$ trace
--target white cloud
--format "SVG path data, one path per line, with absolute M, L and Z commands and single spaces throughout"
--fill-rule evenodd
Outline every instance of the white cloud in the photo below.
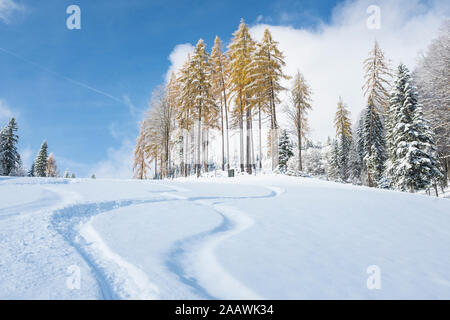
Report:
M 127 179 L 131 179 L 133 175 L 132 168 L 133 162 L 134 142 L 128 139 L 124 139 L 118 149 L 110 148 L 108 151 L 107 159 L 100 162 L 92 168 L 92 173 L 96 173 L 95 174 L 97 178 L 110 178 Z
M 12 0 L 0 0 L 0 21 L 5 23 L 7 24 L 11 22 L 11 16 L 16 12 L 22 11 L 24 10 L 24 6 Z
M 13 110 L 9 107 L 5 101 L 0 99 L 0 127 L 1 127 L 6 124 L 3 123 L 9 121 L 10 118 L 14 116 L 14 114 Z
M 444 19 L 449 16 L 449 3 L 444 1 L 433 1 L 426 5 L 417 0 L 382 1 L 364 0 L 345 2 L 334 9 L 330 24 L 321 23 L 316 30 L 297 29 L 290 26 L 278 26 L 263 24 L 256 25 L 251 28 L 251 34 L 256 39 L 261 39 L 265 28 L 269 28 L 274 39 L 279 42 L 281 50 L 285 53 L 287 66 L 285 70 L 287 74 L 294 75 L 299 68 L 311 85 L 314 94 L 313 110 L 310 114 L 311 135 L 315 139 L 325 140 L 327 136 L 334 136 L 333 119 L 338 99 L 340 94 L 349 107 L 355 120 L 360 111 L 364 106 L 364 99 L 362 93 L 363 76 L 362 63 L 376 38 L 388 58 L 392 59 L 394 68 L 400 62 L 404 63 L 412 70 L 415 65 L 418 53 L 425 50 L 432 38 L 436 36 L 438 28 Z M 381 10 L 381 30 L 369 30 L 366 26 L 366 21 L 369 16 L 366 11 L 368 6 L 375 3 Z
M 123 95 L 123 101 L 128 108 L 130 113 L 130 115 L 135 116 L 136 114 L 137 109 L 135 105 L 132 102 L 128 95 Z
M 175 47 L 172 51 L 169 56 L 169 60 L 171 63 L 169 69 L 166 74 L 166 75 L 165 79 L 167 83 L 169 79 L 172 72 L 172 71 L 176 73 L 183 65 L 187 59 L 187 55 L 192 53 L 194 51 L 194 47 L 192 44 L 188 43 L 183 43 L 185 44 L 180 44 L 175 46 Z

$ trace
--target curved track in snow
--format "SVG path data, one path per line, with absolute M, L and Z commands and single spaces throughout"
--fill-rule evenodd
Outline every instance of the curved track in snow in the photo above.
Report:
M 75 249 L 89 267 L 98 285 L 100 298 L 107 299 L 136 298 L 127 294 L 125 289 L 119 287 L 131 282 L 133 287 L 139 287 L 139 281 L 131 279 L 116 279 L 115 270 L 110 270 L 99 262 L 102 258 L 94 256 L 88 248 L 91 244 L 80 234 L 81 226 L 86 224 L 93 216 L 120 208 L 149 203 L 182 200 L 191 202 L 197 205 L 208 207 L 222 218 L 222 222 L 211 230 L 190 236 L 175 242 L 173 246 L 169 251 L 165 264 L 169 271 L 175 274 L 181 282 L 192 288 L 197 295 L 206 299 L 229 298 L 227 291 L 239 292 L 243 298 L 256 299 L 260 297 L 246 287 L 226 271 L 216 259 L 216 249 L 219 244 L 229 238 L 242 232 L 253 224 L 253 221 L 246 213 L 224 204 L 227 200 L 261 199 L 274 198 L 284 191 L 275 187 L 264 187 L 271 192 L 264 195 L 227 197 L 213 196 L 186 197 L 178 194 L 189 190 L 173 186 L 164 185 L 172 190 L 152 190 L 148 192 L 159 194 L 161 198 L 136 200 L 130 199 L 123 200 L 76 204 L 54 211 L 51 220 L 51 227 L 61 235 Z M 104 245 L 108 254 L 108 258 L 118 265 L 125 266 L 127 275 L 143 272 L 125 261 L 111 250 Z M 97 242 L 104 244 L 99 235 L 91 227 L 91 235 L 95 235 Z M 211 288 L 206 285 L 213 278 L 218 286 Z M 156 287 L 149 291 L 158 292 Z M 143 296 L 148 298 L 153 296 L 147 294 Z M 148 287 L 153 287 L 149 280 Z
M 127 199 L 129 200 L 108 201 L 96 203 L 87 203 L 72 205 L 55 211 L 51 219 L 51 227 L 59 233 L 80 255 L 90 268 L 97 282 L 99 289 L 99 296 L 103 299 L 109 300 L 114 299 L 122 298 L 114 288 L 114 283 L 118 280 L 106 270 L 97 263 L 98 260 L 90 254 L 86 247 L 90 245 L 80 234 L 80 226 L 89 221 L 93 216 L 120 208 L 141 204 L 155 202 L 167 201 L 167 199 L 137 200 Z M 134 267 L 129 265 L 130 269 Z
M 199 205 L 208 207 L 222 218 L 222 222 L 211 230 L 187 237 L 176 242 L 170 251 L 168 258 L 165 263 L 168 269 L 177 275 L 182 282 L 195 290 L 198 295 L 206 299 L 261 299 L 258 295 L 241 283 L 220 265 L 215 256 L 216 248 L 224 241 L 242 232 L 252 226 L 254 222 L 246 213 L 231 206 L 222 204 L 228 200 L 263 199 L 273 198 L 278 196 L 285 191 L 277 187 L 263 187 L 272 191 L 265 195 L 228 197 L 213 196 L 197 197 L 187 197 L 175 194 L 164 193 L 164 195 L 175 199 L 189 201 Z M 215 288 L 207 288 L 206 283 L 216 282 Z M 234 292 L 233 296 L 229 296 L 229 291 Z M 235 296 L 238 292 L 241 296 L 239 297 Z

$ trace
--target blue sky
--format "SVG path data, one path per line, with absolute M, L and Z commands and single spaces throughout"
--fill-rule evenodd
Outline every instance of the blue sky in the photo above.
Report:
M 219 1 L 69 0 L 0 0 L 0 125 L 4 125 L 9 115 L 16 116 L 19 124 L 20 146 L 26 165 L 30 165 L 42 141 L 46 139 L 63 173 L 66 168 L 81 176 L 86 176 L 96 170 L 112 172 L 130 168 L 129 158 L 138 130 L 138 125 L 153 89 L 164 80 L 171 63 L 168 58 L 177 45 L 187 43 L 195 44 L 202 37 L 210 47 L 216 34 L 227 43 L 243 17 L 251 27 L 254 34 L 261 34 L 262 28 L 269 27 L 287 56 L 290 72 L 298 68 L 305 72 L 313 87 L 315 103 L 311 121 L 316 137 L 322 139 L 333 133 L 331 118 L 338 95 L 343 94 L 354 115 L 361 108 L 360 75 L 346 70 L 360 70 L 360 63 L 375 38 L 379 39 L 391 58 L 413 64 L 418 51 L 424 49 L 435 34 L 443 16 L 448 15 L 449 7 L 446 1 L 401 0 L 392 2 L 386 0 L 326 1 L 303 0 L 291 1 Z M 376 2 L 383 8 L 383 27 L 380 31 L 366 30 L 367 6 Z M 66 8 L 74 3 L 81 8 L 81 30 L 67 30 L 66 25 Z M 324 83 L 324 79 L 332 81 L 331 73 L 335 67 L 344 67 L 345 76 L 350 75 L 344 82 L 341 76 L 333 83 Z M 341 46 L 343 51 L 339 60 L 332 60 L 340 54 Z M 342 58 L 349 53 L 353 54 L 352 59 Z M 317 61 L 318 55 L 326 58 Z
M 0 99 L 11 108 L 18 119 L 20 128 L 20 147 L 34 156 L 43 139 L 47 139 L 50 150 L 54 152 L 62 170 L 67 167 L 84 175 L 88 175 L 89 167 L 107 157 L 107 148 L 114 148 L 123 138 L 133 139 L 137 134 L 137 123 L 146 107 L 152 90 L 163 81 L 169 65 L 168 56 L 177 43 L 195 43 L 201 37 L 210 45 L 216 34 L 228 41 L 242 16 L 250 24 L 263 20 L 272 23 L 283 23 L 311 27 L 320 19 L 327 20 L 334 5 L 333 1 L 146 1 L 139 0 L 116 1 L 63 1 L 59 0 L 25 1 L 14 0 L 22 9 L 11 11 L 8 23 L 0 20 L 0 47 L 20 57 L 0 51 Z M 67 30 L 66 25 L 66 9 L 71 3 L 81 7 L 81 30 Z M 115 97 L 118 101 L 70 81 L 67 77 Z

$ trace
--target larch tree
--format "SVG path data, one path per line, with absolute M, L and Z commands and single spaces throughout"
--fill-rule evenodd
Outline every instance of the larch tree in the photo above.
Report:
M 193 95 L 193 89 L 190 64 L 191 64 L 191 56 L 188 54 L 186 61 L 179 71 L 177 79 L 180 91 L 180 98 L 178 101 L 178 105 L 176 114 L 176 118 L 178 126 L 183 132 L 183 140 L 184 144 L 183 149 L 184 173 L 186 177 L 192 168 L 191 163 L 193 161 L 194 157 L 192 153 L 193 149 L 191 146 L 192 142 L 191 135 L 191 131 L 193 130 L 195 110 Z
M 212 50 L 210 59 L 211 63 L 211 83 L 214 100 L 219 101 L 220 110 L 222 143 L 222 170 L 225 170 L 225 161 L 227 164 L 227 170 L 231 169 L 230 168 L 229 143 L 229 133 L 228 110 L 228 99 L 227 90 L 229 85 L 228 64 L 229 64 L 228 57 L 223 51 L 223 46 L 220 38 L 216 36 Z M 226 146 L 226 154 L 225 151 L 225 144 Z
M 168 165 L 168 172 L 172 177 L 174 170 L 172 167 L 173 160 L 172 157 L 172 150 L 174 145 L 177 144 L 176 139 L 181 133 L 177 130 L 176 125 L 176 116 L 180 103 L 180 84 L 174 72 L 172 72 L 168 82 L 165 87 L 166 105 L 167 103 L 165 119 L 168 123 L 165 127 L 169 136 L 168 142 L 166 146 L 167 151 Z
M 160 141 L 160 146 L 161 176 L 166 178 L 170 173 L 170 154 L 172 142 L 173 123 L 175 111 L 169 102 L 166 87 L 160 86 L 154 93 L 151 104 L 154 109 L 153 116 L 154 124 L 154 128 L 159 131 L 157 135 Z
M 45 177 L 46 175 L 47 164 L 48 152 L 48 146 L 46 141 L 44 140 L 36 157 L 34 164 L 34 176 L 39 177 Z
M 57 167 L 55 158 L 52 152 L 50 154 L 47 159 L 47 164 L 45 172 L 45 176 L 48 177 L 58 177 L 58 167 Z
M 267 63 L 266 53 L 260 42 L 257 41 L 255 49 L 252 53 L 250 64 L 247 67 L 250 80 L 246 88 L 250 94 L 248 101 L 251 106 L 251 110 L 258 110 L 258 154 L 259 152 L 258 161 L 258 168 L 262 170 L 262 113 L 270 115 L 271 110 L 270 107 L 270 83 L 266 73 Z M 270 153 L 272 150 L 270 148 L 269 153 Z M 273 132 L 269 132 L 270 135 Z
M 209 115 L 212 111 L 214 107 L 211 94 L 211 88 L 210 77 L 211 67 L 209 59 L 209 55 L 206 50 L 205 44 L 201 38 L 195 47 L 189 67 L 191 80 L 190 80 L 193 105 L 195 106 L 195 112 L 197 124 L 197 148 L 196 171 L 197 176 L 199 177 L 201 172 L 201 151 L 203 138 L 202 129 L 202 122 L 209 119 Z
M 293 126 L 297 138 L 298 152 L 298 170 L 302 172 L 302 142 L 308 129 L 307 116 L 308 111 L 312 109 L 311 102 L 311 91 L 309 86 L 301 73 L 298 71 L 294 78 L 292 86 L 290 90 L 290 104 L 286 106 L 285 110 Z
M 391 96 L 391 101 L 389 109 L 389 130 L 388 135 L 389 157 L 389 164 L 388 173 L 394 186 L 400 190 L 413 192 L 417 190 L 427 189 L 434 186 L 437 194 L 437 183 L 442 175 L 436 155 L 436 150 L 433 136 L 433 132 L 427 120 L 424 119 L 422 108 L 419 102 L 417 93 L 408 69 L 404 64 L 399 64 L 394 87 Z
M 146 134 L 145 136 L 146 131 L 148 122 L 145 120 L 141 123 L 139 135 L 137 139 L 136 146 L 134 152 L 134 162 L 133 166 L 134 176 L 135 179 L 143 179 L 147 178 L 147 172 L 148 166 L 147 162 L 148 156 L 146 153 Z
M 384 55 L 377 42 L 375 40 L 373 49 L 370 51 L 369 56 L 364 62 L 365 82 L 362 88 L 367 100 L 367 106 L 364 111 L 363 141 L 364 146 L 363 157 L 366 162 L 363 168 L 367 176 L 367 182 L 370 187 L 376 186 L 381 174 L 383 163 L 386 157 L 384 149 L 384 139 L 385 133 L 383 123 L 383 116 L 387 111 L 389 104 L 389 91 L 390 87 L 391 71 Z M 371 158 L 372 165 L 370 171 L 367 162 Z M 377 163 L 375 171 L 373 162 Z M 372 154 L 373 149 L 377 154 Z M 376 177 L 372 176 L 376 173 Z
M 249 66 L 252 60 L 252 54 L 255 48 L 255 44 L 250 35 L 248 27 L 242 18 L 238 30 L 233 33 L 234 37 L 228 48 L 229 64 L 229 73 L 231 86 L 230 89 L 232 95 L 234 95 L 235 108 L 233 110 L 233 115 L 237 120 L 239 126 L 240 140 L 240 165 L 241 171 L 244 171 L 246 166 L 247 171 L 251 173 L 250 154 L 250 144 L 251 140 L 249 134 L 251 131 L 251 106 L 248 100 L 251 93 L 248 89 L 251 80 Z M 247 120 L 247 144 L 246 165 L 244 165 L 244 134 L 243 127 L 245 113 Z
M 272 141 L 276 142 L 271 144 L 273 150 L 271 150 L 272 160 L 272 170 L 278 167 L 278 125 L 276 107 L 280 102 L 279 93 L 286 89 L 280 84 L 283 79 L 287 80 L 291 78 L 284 74 L 282 69 L 285 65 L 284 56 L 278 47 L 278 43 L 272 37 L 269 30 L 266 28 L 263 38 L 259 44 L 256 53 L 256 62 L 257 66 L 251 68 L 251 72 L 255 71 L 262 75 L 253 81 L 258 81 L 256 86 L 260 92 L 263 107 L 268 108 L 268 112 L 270 116 Z
M 377 41 L 375 41 L 373 48 L 369 53 L 369 57 L 363 63 L 365 75 L 364 76 L 365 81 L 362 88 L 365 96 L 368 102 L 370 101 L 374 107 L 374 111 L 383 114 L 386 112 L 389 105 L 389 99 L 390 81 L 392 76 L 388 61 L 386 59 L 383 52 L 380 48 Z
M 348 157 L 351 145 L 352 139 L 351 126 L 350 117 L 350 113 L 348 110 L 341 97 L 339 99 L 335 116 L 334 123 L 336 130 L 336 135 L 339 141 L 339 161 L 340 177 L 344 182 L 348 180 L 349 174 L 349 168 Z
M 7 126 L 0 131 L 0 168 L 1 174 L 8 176 L 13 174 L 20 169 L 22 164 L 21 160 L 20 155 L 17 150 L 18 136 L 16 133 L 18 128 L 15 118 L 11 118 Z

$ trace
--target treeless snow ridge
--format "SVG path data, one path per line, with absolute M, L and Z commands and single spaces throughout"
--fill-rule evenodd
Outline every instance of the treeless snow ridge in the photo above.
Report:
M 304 178 L 275 175 L 262 175 L 231 178 L 194 178 L 158 181 L 24 178 L 0 178 L 0 299 L 299 299 L 450 299 L 450 254 L 450 200 L 421 195 L 373 189 Z M 374 265 L 379 268 L 380 289 L 367 289 L 368 267 Z M 73 267 L 78 268 L 81 282 L 79 289 L 68 285 Z

